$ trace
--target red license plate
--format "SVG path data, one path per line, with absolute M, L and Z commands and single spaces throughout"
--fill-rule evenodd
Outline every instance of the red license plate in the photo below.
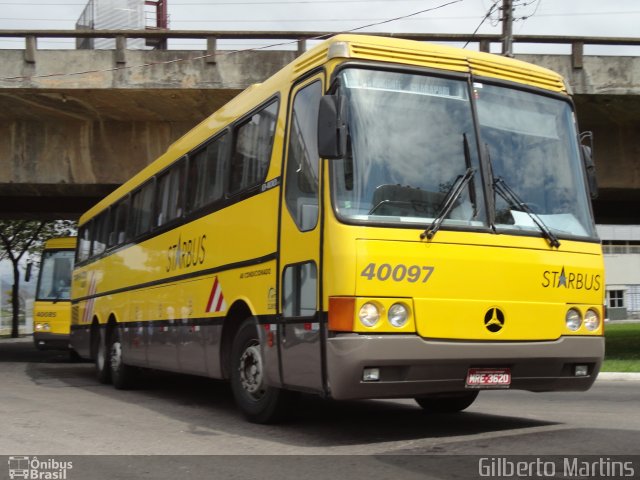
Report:
M 511 381 L 511 376 L 510 369 L 506 368 L 500 369 L 469 368 L 466 379 L 466 388 L 509 388 Z

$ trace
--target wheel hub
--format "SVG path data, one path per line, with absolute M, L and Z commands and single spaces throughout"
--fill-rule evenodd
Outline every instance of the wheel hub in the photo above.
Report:
M 120 342 L 117 341 L 112 344 L 111 351 L 110 361 L 112 370 L 117 371 L 119 367 L 121 362 L 122 350 Z
M 263 374 L 262 361 L 259 346 L 257 345 L 252 345 L 245 350 L 240 359 L 239 369 L 241 384 L 244 389 L 255 398 L 261 397 L 264 392 L 263 385 Z

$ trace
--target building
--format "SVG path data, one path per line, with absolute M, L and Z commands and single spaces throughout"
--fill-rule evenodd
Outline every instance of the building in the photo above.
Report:
M 606 272 L 606 297 L 607 315 L 609 319 L 640 318 L 640 225 L 598 225 L 597 230 L 602 241 Z
M 76 29 L 81 30 L 143 30 L 168 29 L 167 0 L 89 0 L 82 13 L 76 23 Z M 115 38 L 78 38 L 75 45 L 79 49 L 115 49 Z M 132 38 L 127 40 L 127 49 L 166 48 L 165 40 Z

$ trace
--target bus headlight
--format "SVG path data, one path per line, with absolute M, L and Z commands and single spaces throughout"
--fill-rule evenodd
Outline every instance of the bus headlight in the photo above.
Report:
M 372 327 L 376 325 L 380 318 L 380 313 L 379 309 L 375 304 L 371 303 L 366 303 L 359 309 L 359 319 L 362 324 L 367 327 Z
M 600 324 L 600 319 L 598 314 L 594 309 L 590 309 L 586 312 L 584 320 L 584 324 L 587 330 L 592 331 L 597 330 Z
M 391 324 L 395 327 L 400 328 L 406 324 L 408 320 L 408 310 L 406 306 L 401 303 L 396 303 L 391 306 L 388 311 L 388 319 Z
M 35 328 L 36 331 L 41 332 L 46 332 L 50 330 L 50 327 L 48 323 L 36 323 Z
M 582 318 L 580 312 L 573 308 L 568 310 L 565 319 L 566 326 L 569 330 L 573 331 L 577 331 L 580 327 L 582 323 Z

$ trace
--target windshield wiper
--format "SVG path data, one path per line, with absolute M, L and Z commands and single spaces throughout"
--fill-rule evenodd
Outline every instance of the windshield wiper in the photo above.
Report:
M 511 188 L 510 188 L 502 177 L 498 177 L 494 179 L 493 183 L 496 194 L 497 193 L 511 205 L 514 209 L 522 211 L 528 214 L 547 240 L 551 247 L 559 247 L 560 243 L 556 235 L 551 230 Z
M 467 168 L 466 172 L 462 175 L 459 175 L 446 195 L 439 209 L 439 213 L 429 227 L 424 232 L 420 234 L 420 238 L 422 239 L 426 238 L 430 240 L 432 239 L 440 228 L 441 224 L 448 215 L 465 188 L 469 184 L 476 170 L 472 168 Z
M 467 134 L 463 132 L 463 146 L 465 161 L 465 165 L 467 169 L 472 168 L 471 159 L 470 149 Z M 478 212 L 475 183 L 471 183 L 469 187 L 469 195 L 473 210 L 473 214 L 472 219 L 476 219 Z

